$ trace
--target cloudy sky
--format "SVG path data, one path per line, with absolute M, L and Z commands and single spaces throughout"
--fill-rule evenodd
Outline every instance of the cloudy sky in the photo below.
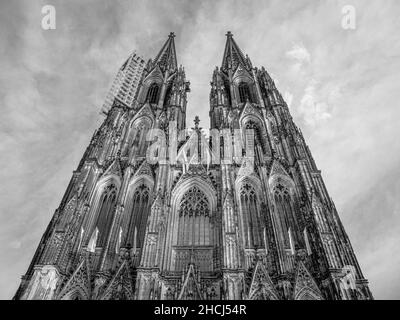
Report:
M 221 63 L 226 31 L 231 30 L 241 49 L 249 55 L 254 65 L 266 67 L 285 96 L 295 120 L 302 130 L 326 182 L 330 195 L 334 199 L 365 275 L 376 298 L 400 299 L 399 251 L 400 229 L 400 159 L 399 126 L 395 117 L 400 115 L 400 4 L 399 0 L 321 1 L 213 1 L 101 1 L 97 0 L 57 1 L 12 0 L 0 2 L 0 177 L 2 182 L 0 189 L 0 298 L 11 298 L 28 266 L 40 239 L 94 131 L 104 118 L 98 113 L 114 75 L 129 54 L 135 50 L 147 59 L 155 55 L 171 30 L 176 33 L 176 45 L 179 63 L 185 66 L 187 77 L 191 82 L 188 111 L 188 123 L 198 113 L 204 127 L 208 127 L 209 87 L 213 68 Z M 43 31 L 41 9 L 46 3 L 56 7 L 56 30 Z M 356 9 L 356 30 L 343 30 L 341 23 L 343 6 L 349 4 Z

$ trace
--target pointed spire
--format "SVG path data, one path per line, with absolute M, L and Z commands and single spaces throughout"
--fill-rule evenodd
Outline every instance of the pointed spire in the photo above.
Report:
M 177 63 L 175 45 L 174 41 L 175 35 L 172 31 L 169 35 L 167 40 L 153 62 L 154 64 L 158 64 L 161 66 L 160 67 L 163 71 L 169 68 L 176 69 L 177 69 Z
M 236 43 L 233 38 L 233 35 L 229 30 L 226 35 L 227 37 L 221 68 L 223 71 L 227 71 L 229 68 L 236 69 L 236 67 L 240 64 L 245 67 L 247 67 L 247 61 L 244 55 Z

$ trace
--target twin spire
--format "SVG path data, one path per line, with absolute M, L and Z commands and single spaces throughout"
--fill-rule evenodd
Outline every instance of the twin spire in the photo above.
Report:
M 235 69 L 238 64 L 240 64 L 245 67 L 249 66 L 250 62 L 247 56 L 245 56 L 238 46 L 233 38 L 233 35 L 229 30 L 226 35 L 227 37 L 221 68 L 222 70 L 226 71 L 231 68 Z M 169 35 L 167 40 L 160 51 L 155 58 L 153 62 L 160 65 L 160 67 L 164 70 L 168 68 L 177 69 L 177 62 L 175 46 L 174 39 L 175 35 L 172 31 Z

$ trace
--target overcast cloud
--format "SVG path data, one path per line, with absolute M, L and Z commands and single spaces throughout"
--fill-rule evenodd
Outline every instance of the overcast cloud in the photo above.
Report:
M 265 66 L 288 101 L 294 119 L 303 131 L 352 242 L 365 276 L 370 280 L 372 292 L 376 298 L 400 298 L 399 254 L 400 224 L 400 151 L 398 118 L 400 114 L 400 4 L 399 0 L 353 1 L 253 1 L 101 1 L 97 0 L 57 1 L 17 1 L 0 2 L 0 130 L 2 139 L 0 143 L 0 231 L 0 298 L 7 299 L 12 297 L 32 258 L 41 236 L 60 201 L 71 176 L 94 132 L 103 119 L 99 113 L 108 89 L 117 70 L 131 52 L 135 50 L 147 59 L 156 55 L 170 31 L 175 31 L 178 62 L 184 66 L 193 91 L 189 95 L 187 124 L 198 114 L 202 120 L 201 125 L 208 128 L 209 93 L 212 71 L 221 61 L 225 43 L 225 34 L 229 29 L 242 50 L 250 55 L 254 66 Z M 57 11 L 57 30 L 44 31 L 41 27 L 41 7 L 46 4 L 53 4 Z M 357 30 L 344 30 L 341 26 L 342 6 L 350 3 L 357 9 Z

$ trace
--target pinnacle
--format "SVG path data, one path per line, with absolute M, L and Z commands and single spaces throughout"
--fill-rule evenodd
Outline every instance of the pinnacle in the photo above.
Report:
M 194 119 L 194 123 L 196 128 L 200 127 L 199 126 L 200 121 L 199 116 L 196 115 Z

